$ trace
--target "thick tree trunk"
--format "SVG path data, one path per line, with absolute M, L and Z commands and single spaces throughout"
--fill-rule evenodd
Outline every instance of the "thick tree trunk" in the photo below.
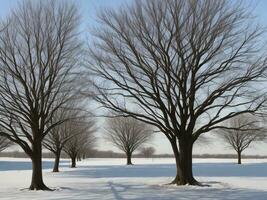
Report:
M 76 168 L 76 156 L 75 156 L 71 158 L 71 168 Z
M 238 164 L 241 164 L 241 151 L 239 151 L 237 152 L 238 156 Z
M 31 156 L 32 162 L 32 177 L 31 184 L 29 188 L 31 190 L 51 190 L 44 184 L 42 174 L 42 148 L 41 141 L 36 141 L 38 142 L 34 142 L 32 148 L 33 146 L 33 151 Z
M 187 185 L 185 184 L 194 185 L 200 185 L 200 183 L 195 180 L 193 176 L 192 165 L 192 153 L 193 143 L 190 141 L 183 141 L 179 142 L 179 150 L 181 151 L 178 151 L 177 143 L 176 140 L 175 141 L 171 141 L 172 148 L 174 153 L 176 164 L 176 175 L 175 179 L 171 182 L 172 184 L 181 185 Z
M 126 152 L 127 160 L 127 165 L 132 165 L 131 156 L 132 158 L 132 153 L 128 152 L 127 154 Z
M 60 158 L 61 151 L 57 151 L 55 154 L 55 159 L 54 163 L 53 172 L 59 172 L 59 168 Z

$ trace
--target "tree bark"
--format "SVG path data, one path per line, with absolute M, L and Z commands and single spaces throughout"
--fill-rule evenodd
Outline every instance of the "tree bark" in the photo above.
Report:
M 31 190 L 52 190 L 45 185 L 43 181 L 42 170 L 42 148 L 41 141 L 34 141 L 33 144 L 32 149 L 33 149 L 31 157 L 32 163 L 32 177 L 31 184 L 29 188 Z
M 127 165 L 132 165 L 131 156 L 132 158 L 132 153 L 131 152 L 127 152 L 126 154 L 127 158 Z
M 76 168 L 76 156 L 75 156 L 71 158 L 71 168 Z
M 55 159 L 54 163 L 53 172 L 59 172 L 59 168 L 60 158 L 61 151 L 59 151 L 55 153 Z
M 241 151 L 237 151 L 238 157 L 238 164 L 241 164 Z
M 194 185 L 200 185 L 200 183 L 194 179 L 193 175 L 192 166 L 192 154 L 193 142 L 192 142 L 189 140 L 184 140 L 179 142 L 179 151 L 178 149 L 176 139 L 172 141 L 171 142 L 172 148 L 174 153 L 176 164 L 176 175 L 175 179 L 171 182 L 171 184 L 182 185 L 187 185 L 185 184 Z

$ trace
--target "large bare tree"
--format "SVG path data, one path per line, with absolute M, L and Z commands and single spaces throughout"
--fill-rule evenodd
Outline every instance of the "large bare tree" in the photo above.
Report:
M 23 1 L 12 13 L 6 20 L 7 27 L 0 34 L 0 117 L 1 135 L 3 135 L 13 142 L 19 145 L 32 160 L 32 181 L 29 190 L 50 190 L 43 182 L 42 169 L 42 142 L 45 136 L 56 126 L 63 122 L 59 121 L 50 122 L 55 112 L 69 100 L 73 94 L 73 89 L 75 80 L 74 71 L 77 72 L 78 53 L 80 44 L 77 38 L 77 27 L 79 24 L 79 18 L 76 6 L 65 2 L 53 1 Z
M 109 118 L 107 124 L 105 135 L 106 140 L 110 142 L 119 149 L 125 153 L 127 160 L 127 165 L 132 165 L 132 161 L 131 160 L 133 152 L 143 145 L 145 143 L 151 139 L 153 131 L 152 127 L 148 125 L 133 118 L 127 117 L 129 118 L 121 117 L 117 117 L 113 118 Z
M 260 126 L 260 122 L 255 117 L 247 115 L 240 115 L 240 116 L 230 119 L 227 126 L 231 128 L 223 128 L 217 131 L 218 135 L 236 151 L 238 160 L 238 164 L 241 164 L 241 153 L 251 145 L 251 143 L 258 141 L 263 141 L 265 137 L 264 129 Z
M 118 10 L 105 10 L 99 13 L 100 24 L 93 33 L 95 37 L 90 45 L 88 63 L 90 72 L 95 74 L 96 95 L 95 99 L 106 108 L 119 112 L 124 116 L 130 116 L 156 126 L 168 139 L 175 155 L 177 174 L 173 182 L 178 185 L 190 184 L 195 185 L 199 184 L 193 176 L 192 167 L 192 151 L 193 145 L 200 135 L 223 126 L 222 122 L 243 113 L 252 113 L 258 110 L 265 101 L 262 89 L 259 83 L 261 76 L 266 70 L 266 54 L 263 50 L 264 44 L 262 35 L 263 31 L 255 22 L 240 0 L 235 2 L 224 0 L 217 1 L 211 0 L 153 0 L 144 1 L 140 0 Z

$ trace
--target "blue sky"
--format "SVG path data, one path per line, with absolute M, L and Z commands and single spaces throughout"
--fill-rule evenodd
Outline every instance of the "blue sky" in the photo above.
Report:
M 82 18 L 82 25 L 81 29 L 88 34 L 90 27 L 95 23 L 97 10 L 103 7 L 108 7 L 117 8 L 124 4 L 133 0 L 69 0 L 76 3 L 80 9 L 81 14 Z M 253 10 L 254 15 L 258 17 L 257 20 L 263 25 L 267 27 L 267 0 L 244 0 Z M 234 153 L 233 151 L 227 148 L 218 141 L 212 139 L 212 142 L 208 144 L 202 145 L 197 145 L 194 150 L 195 152 L 200 153 Z M 159 135 L 148 145 L 152 145 L 156 147 L 158 153 L 172 153 L 170 146 L 164 136 Z M 0 17 L 3 18 L 9 13 L 12 8 L 16 7 L 17 4 L 23 0 L 0 0 Z M 245 153 L 252 154 L 263 154 L 267 155 L 267 151 L 266 144 L 261 145 L 256 145 L 256 148 L 251 148 Z M 105 144 L 105 150 L 113 149 L 112 146 Z M 103 141 L 99 140 L 99 146 L 102 146 Z M 65 1 L 61 0 L 59 1 Z

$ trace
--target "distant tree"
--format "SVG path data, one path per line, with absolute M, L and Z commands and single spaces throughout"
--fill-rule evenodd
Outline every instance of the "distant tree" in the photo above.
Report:
M 0 137 L 0 152 L 11 146 L 13 143 L 5 137 L 1 136 Z
M 75 132 L 73 132 L 73 134 L 69 132 L 69 123 L 71 123 L 74 121 L 84 120 L 84 118 L 88 117 L 92 114 L 89 114 L 83 110 L 82 110 L 81 106 L 77 107 L 77 103 L 76 98 L 74 101 L 70 101 L 70 103 L 66 107 L 59 109 L 56 111 L 51 119 L 51 121 L 52 125 L 55 121 L 65 121 L 52 129 L 44 139 L 43 143 L 44 147 L 48 149 L 50 151 L 55 155 L 55 160 L 53 170 L 53 172 L 59 172 L 59 168 L 60 156 L 64 146 L 71 138 L 75 136 Z
M 154 147 L 143 147 L 142 149 L 141 147 L 140 153 L 146 158 L 151 158 L 154 154 L 156 151 Z
M 78 32 L 79 18 L 76 5 L 61 1 L 27 1 L 25 0 L 10 14 L 5 23 L 6 27 L 0 34 L 0 121 L 1 135 L 5 136 L 11 141 L 19 145 L 32 160 L 32 178 L 29 190 L 51 190 L 43 183 L 42 168 L 42 142 L 44 138 L 53 128 L 61 123 L 61 121 L 50 122 L 56 111 L 66 103 L 70 99 L 73 94 L 76 77 L 72 70 L 79 71 L 78 64 L 80 48 L 80 42 L 78 39 Z
M 263 76 L 266 72 L 267 64 L 266 47 L 264 37 L 265 30 L 258 25 L 242 1 L 215 0 L 152 0 L 142 1 L 136 0 L 130 5 L 117 9 L 106 9 L 99 13 L 99 25 L 94 32 L 95 37 L 89 47 L 88 67 L 91 74 L 96 75 L 95 87 L 95 98 L 103 107 L 117 112 L 122 116 L 136 118 L 157 127 L 159 132 L 165 135 L 169 142 L 174 154 L 176 163 L 176 175 L 172 183 L 179 185 L 199 185 L 200 183 L 194 178 L 192 168 L 192 156 L 193 146 L 200 136 L 220 128 L 223 122 L 244 113 L 253 113 L 258 111 L 266 101 L 265 94 L 267 89 L 259 84 L 267 79 Z
M 238 159 L 238 164 L 241 164 L 241 155 L 244 150 L 248 148 L 251 144 L 252 143 L 258 141 L 262 141 L 265 137 L 263 128 L 259 126 L 259 121 L 252 117 L 254 116 L 245 115 L 241 115 L 239 116 L 231 119 L 228 123 L 228 128 L 224 128 L 217 131 L 218 135 L 236 151 Z
M 46 148 L 54 154 L 55 158 L 53 170 L 53 172 L 59 172 L 59 165 L 61 152 L 64 145 L 70 138 L 71 136 L 66 134 L 65 131 L 65 124 L 67 123 L 67 119 L 66 121 L 57 126 L 50 130 L 50 131 L 46 136 L 44 139 L 43 144 L 45 148 Z M 66 111 L 63 109 L 59 109 L 53 116 L 51 119 L 51 123 L 53 123 L 54 120 L 60 120 L 63 118 L 65 119 L 67 111 Z
M 80 152 L 78 156 L 77 160 L 80 161 L 83 159 L 85 159 L 93 155 L 94 155 L 95 151 L 94 146 L 95 145 L 91 143 L 91 145 L 88 145 L 83 148 Z
M 82 157 L 84 153 L 89 149 L 87 148 L 93 148 L 96 141 L 96 139 L 94 135 L 94 133 L 96 130 L 95 125 L 95 121 L 86 119 L 88 120 L 78 120 L 68 121 L 65 126 L 66 127 L 65 132 L 65 134 L 73 136 L 67 141 L 63 147 L 63 151 L 70 157 L 71 161 L 71 167 L 74 168 L 76 167 L 76 161 L 77 159 Z
M 127 158 L 127 165 L 131 165 L 132 163 L 131 159 L 132 157 L 133 152 L 136 150 L 149 140 L 151 139 L 153 131 L 151 126 L 130 117 L 127 118 L 123 117 L 116 117 L 114 118 L 109 118 L 107 124 L 105 135 L 106 140 L 110 142 L 119 149 L 124 152 Z

